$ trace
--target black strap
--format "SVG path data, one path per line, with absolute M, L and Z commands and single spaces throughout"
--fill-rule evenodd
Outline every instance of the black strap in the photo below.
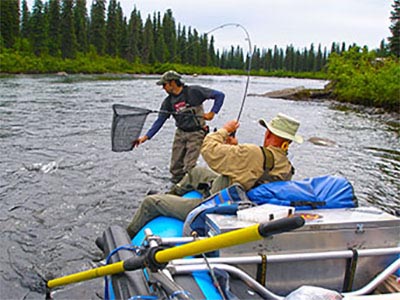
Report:
M 295 206 L 293 207 L 300 206 L 309 206 L 313 209 L 317 209 L 319 207 L 323 207 L 326 205 L 326 201 L 314 201 L 316 202 L 303 200 L 299 200 L 297 201 L 292 201 L 290 202 L 290 206 Z
M 344 292 L 348 292 L 352 291 L 355 274 L 358 260 L 358 253 L 357 249 L 353 248 L 351 249 L 350 249 L 353 253 L 352 257 L 347 260 L 345 277 L 344 278 L 343 286 L 342 291 Z
M 273 169 L 274 167 L 274 157 L 271 151 L 265 147 L 260 146 L 261 149 L 263 154 L 264 160 L 263 166 L 264 170 L 268 170 L 269 171 Z

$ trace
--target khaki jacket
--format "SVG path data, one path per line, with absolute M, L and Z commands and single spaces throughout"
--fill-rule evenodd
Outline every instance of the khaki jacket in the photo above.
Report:
M 263 164 L 264 166 L 264 156 L 260 147 L 254 144 L 226 145 L 225 141 L 229 133 L 223 128 L 215 132 L 207 135 L 202 143 L 201 153 L 210 168 L 214 171 L 230 178 L 230 184 L 239 183 L 247 190 L 251 189 L 264 173 Z M 269 172 L 277 180 L 290 180 L 292 172 L 292 167 L 286 155 L 286 152 L 279 148 L 268 146 L 274 157 L 274 168 Z

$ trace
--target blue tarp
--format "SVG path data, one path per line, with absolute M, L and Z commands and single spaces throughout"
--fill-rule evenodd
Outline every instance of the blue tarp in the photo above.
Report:
M 345 177 L 326 175 L 325 176 L 309 178 L 299 181 L 282 181 L 264 184 L 250 190 L 247 194 L 248 198 L 253 202 L 259 205 L 268 203 L 278 205 L 293 206 L 298 210 L 303 210 L 321 208 L 329 209 L 330 208 L 340 208 L 357 207 L 357 202 L 353 188 L 349 181 Z

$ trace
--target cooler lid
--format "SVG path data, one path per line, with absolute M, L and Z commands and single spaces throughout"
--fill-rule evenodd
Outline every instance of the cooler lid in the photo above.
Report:
M 306 220 L 306 225 L 296 230 L 298 231 L 310 231 L 336 229 L 353 229 L 361 224 L 365 228 L 398 227 L 400 233 L 400 218 L 396 217 L 377 208 L 371 207 L 359 207 L 355 208 L 333 209 L 323 209 L 298 211 L 293 215 L 302 215 Z M 256 224 L 254 222 L 238 220 L 237 216 L 231 215 L 221 215 L 209 214 L 206 221 L 207 225 L 217 234 L 228 231 Z

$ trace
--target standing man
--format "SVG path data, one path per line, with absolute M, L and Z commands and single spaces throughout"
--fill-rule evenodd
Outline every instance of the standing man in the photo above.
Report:
M 164 90 L 169 94 L 162 103 L 158 117 L 145 135 L 140 137 L 132 143 L 136 147 L 153 137 L 161 128 L 167 119 L 172 115 L 175 119 L 176 129 L 173 145 L 170 166 L 170 171 L 172 175 L 171 181 L 175 183 L 179 182 L 185 174 L 196 166 L 203 140 L 207 131 L 205 121 L 211 121 L 220 110 L 223 104 L 225 96 L 222 92 L 208 88 L 197 86 L 187 86 L 181 80 L 182 76 L 174 71 L 170 70 L 163 74 L 157 85 L 162 85 Z M 208 99 L 214 99 L 214 104 L 209 113 L 204 113 L 203 102 Z

